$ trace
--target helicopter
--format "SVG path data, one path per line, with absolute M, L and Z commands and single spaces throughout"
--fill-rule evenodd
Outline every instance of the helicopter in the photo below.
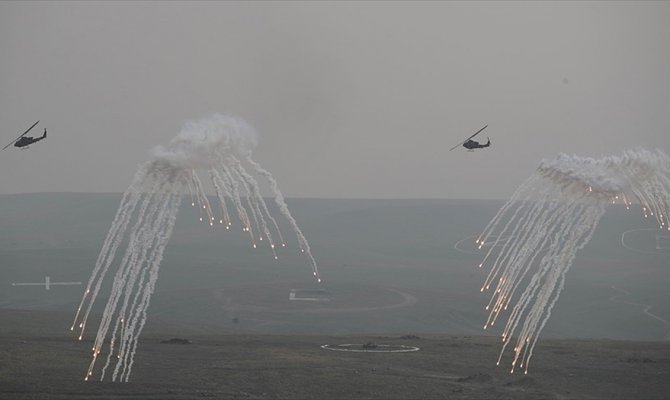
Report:
M 474 151 L 474 149 L 490 147 L 491 143 L 489 138 L 487 138 L 487 143 L 483 144 L 471 139 L 473 138 L 485 129 L 486 129 L 488 125 L 486 125 L 474 134 L 468 138 L 466 140 L 451 148 L 449 151 L 451 151 L 462 145 L 464 147 L 470 151 Z
M 47 136 L 47 132 L 46 127 L 42 136 L 38 137 L 30 137 L 25 135 L 33 129 L 40 121 L 39 120 L 36 122 L 22 134 L 16 139 L 11 142 L 1 150 L 4 150 L 13 144 L 16 147 L 23 149 L 27 149 L 29 145 L 30 145 L 46 138 Z

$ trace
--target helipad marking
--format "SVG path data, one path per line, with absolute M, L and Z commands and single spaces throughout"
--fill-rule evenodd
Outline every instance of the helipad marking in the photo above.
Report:
M 55 285 L 80 285 L 83 283 L 81 282 L 53 282 L 51 281 L 49 276 L 45 276 L 45 282 L 43 283 L 12 283 L 12 286 L 45 286 L 45 290 L 50 290 L 50 286 Z
M 332 345 L 326 344 L 319 347 L 324 349 L 336 351 L 355 352 L 382 353 L 390 353 L 413 352 L 421 350 L 419 347 L 402 345 L 377 345 L 373 348 L 365 349 L 363 344 L 346 344 Z M 357 346 L 361 347 L 360 349 L 351 347 Z

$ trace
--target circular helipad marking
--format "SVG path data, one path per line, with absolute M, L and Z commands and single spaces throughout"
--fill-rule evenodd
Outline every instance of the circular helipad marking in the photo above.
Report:
M 637 232 L 649 231 L 656 232 L 662 234 L 668 233 L 667 231 L 661 230 L 654 228 L 642 228 L 640 229 L 633 229 L 623 232 L 621 236 L 621 243 L 623 247 L 629 250 L 640 253 L 647 254 L 669 254 L 670 252 L 668 249 L 662 249 L 656 248 L 652 250 L 649 250 L 637 248 L 626 242 L 626 235 Z
M 419 351 L 420 347 L 401 345 L 385 345 L 381 344 L 368 347 L 363 344 L 344 344 L 332 345 L 327 344 L 319 346 L 324 349 L 336 351 L 357 352 L 380 353 L 393 353 L 412 352 Z
M 335 314 L 375 312 L 413 306 L 419 301 L 414 295 L 398 288 L 383 286 L 343 282 L 328 283 L 325 287 L 329 301 L 292 301 L 291 293 L 294 289 L 294 285 L 290 283 L 264 284 L 223 289 L 214 289 L 213 294 L 219 304 L 227 311 L 237 313 L 244 311 L 248 313 L 270 312 L 275 315 L 284 314 Z

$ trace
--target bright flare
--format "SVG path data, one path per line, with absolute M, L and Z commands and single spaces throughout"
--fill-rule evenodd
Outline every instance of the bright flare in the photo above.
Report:
M 524 182 L 490 222 L 480 237 L 480 248 L 489 237 L 495 241 L 486 254 L 484 261 L 493 255 L 494 261 L 483 286 L 487 290 L 494 284 L 493 294 L 486 309 L 492 308 L 484 328 L 493 324 L 519 289 L 516 300 L 503 331 L 504 343 L 498 359 L 499 363 L 512 336 L 518 335 L 513 351 L 512 373 L 518 360 L 527 373 L 527 369 L 536 343 L 564 286 L 565 276 L 573 262 L 576 252 L 588 243 L 608 204 L 615 201 L 621 193 L 628 208 L 626 192 L 632 192 L 641 203 L 645 217 L 656 214 L 660 227 L 664 226 L 663 216 L 670 212 L 670 158 L 661 151 L 652 152 L 640 149 L 626 152 L 622 156 L 599 159 L 583 158 L 561 154 L 556 159 L 543 161 L 535 173 Z
M 75 317 L 72 327 L 79 321 L 81 341 L 85 326 L 104 279 L 113 263 L 118 263 L 109 299 L 104 310 L 93 348 L 94 352 L 86 377 L 92 376 L 101 347 L 106 345 L 110 348 L 100 374 L 100 381 L 104 379 L 113 357 L 116 361 L 111 376 L 112 381 L 129 381 L 139 336 L 146 322 L 146 313 L 156 282 L 163 253 L 172 233 L 178 210 L 184 194 L 190 194 L 192 207 L 198 206 L 201 221 L 207 220 L 213 226 L 215 208 L 211 206 L 196 171 L 205 171 L 215 189 L 221 212 L 220 224 L 226 221 L 226 230 L 231 226 L 227 203 L 233 206 L 255 249 L 254 236 L 265 236 L 271 244 L 275 234 L 283 243 L 283 237 L 261 194 L 257 180 L 247 172 L 243 163 L 268 182 L 280 214 L 286 218 L 297 238 L 301 251 L 307 255 L 314 276 L 320 282 L 317 267 L 308 243 L 291 214 L 273 176 L 251 158 L 251 150 L 256 144 L 255 131 L 243 121 L 224 115 L 216 114 L 209 118 L 186 124 L 178 136 L 166 147 L 158 146 L 152 150 L 150 160 L 139 168 L 130 186 L 125 193 L 101 250 Z M 117 255 L 123 242 L 128 244 L 122 256 Z M 272 245 L 273 259 L 278 258 Z

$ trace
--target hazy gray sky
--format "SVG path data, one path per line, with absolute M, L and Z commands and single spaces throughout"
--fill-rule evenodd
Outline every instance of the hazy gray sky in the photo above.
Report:
M 597 157 L 640 146 L 670 151 L 670 23 L 670 2 L 258 2 L 0 2 L 0 136 L 3 146 L 40 118 L 35 134 L 48 127 L 49 138 L 26 151 L 10 148 L 0 153 L 0 193 L 59 191 L 123 192 L 151 146 L 165 144 L 178 133 L 184 121 L 218 112 L 240 115 L 258 130 L 260 140 L 253 157 L 274 174 L 286 197 L 405 198 L 508 198 L 517 186 L 534 171 L 541 159 L 563 152 Z M 472 153 L 447 150 L 486 124 L 490 124 L 481 139 L 491 138 L 493 147 Z

